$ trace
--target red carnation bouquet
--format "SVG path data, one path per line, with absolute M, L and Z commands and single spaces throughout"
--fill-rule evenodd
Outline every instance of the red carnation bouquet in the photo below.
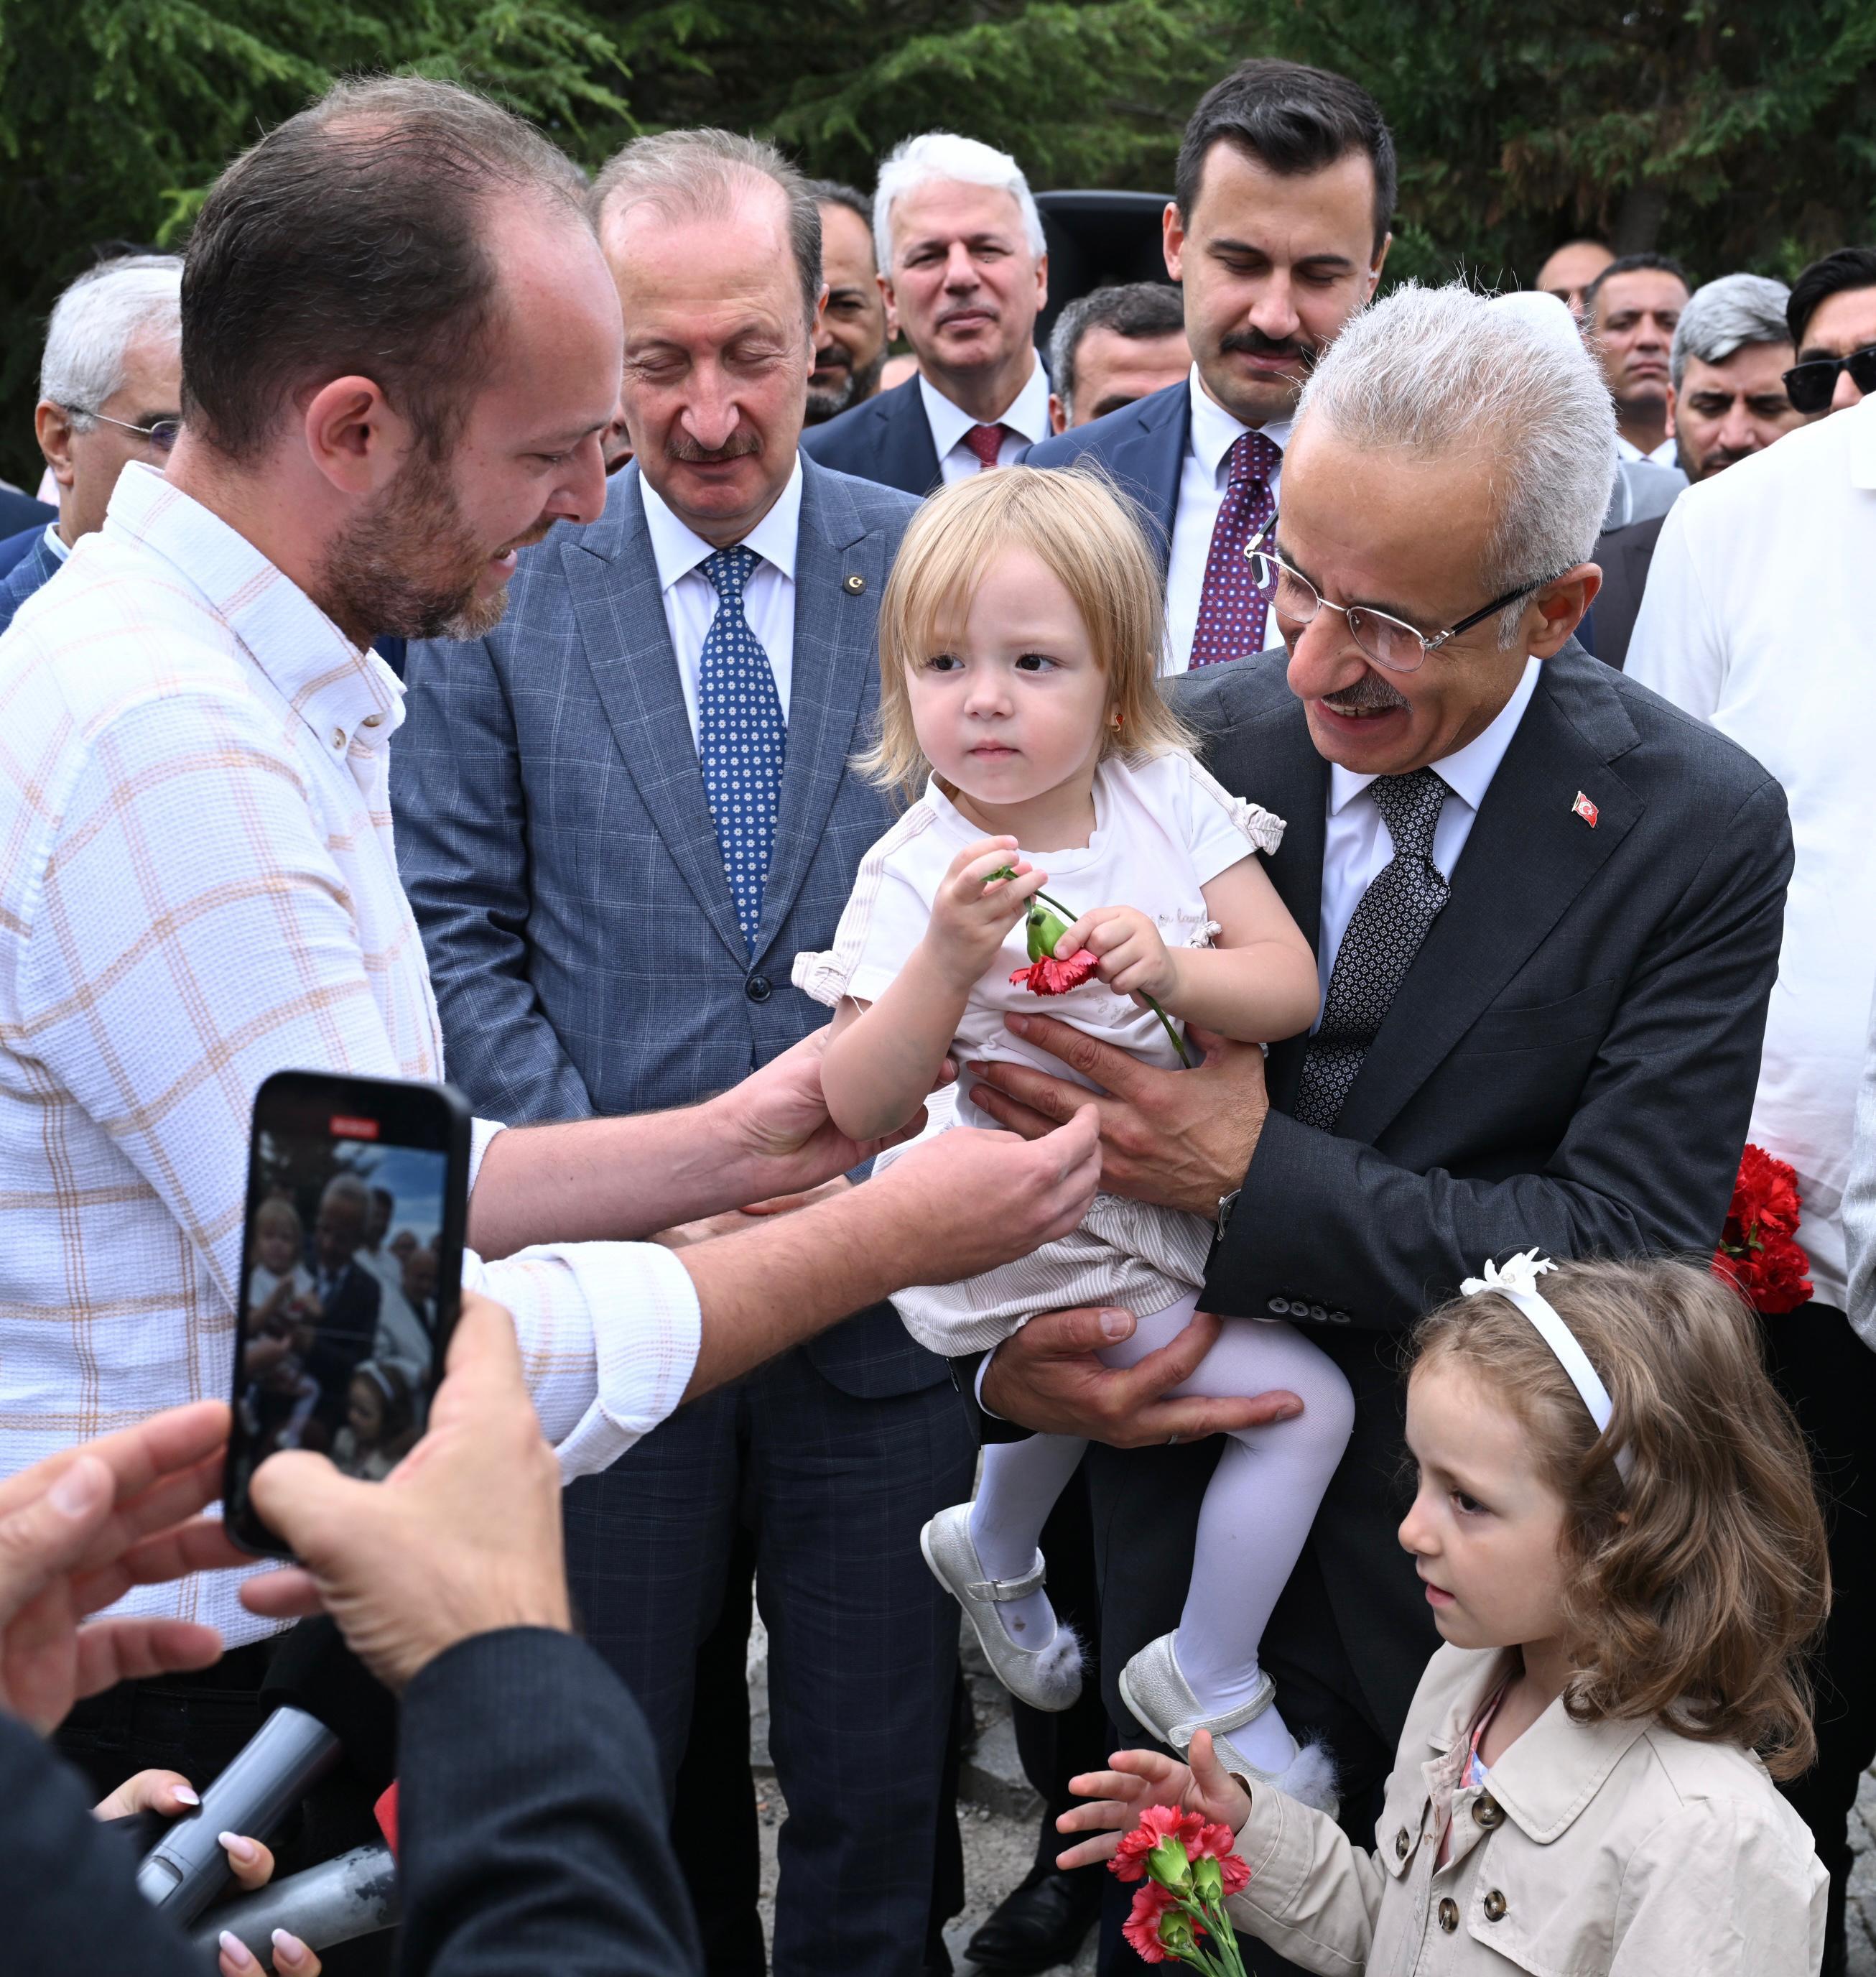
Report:
M 1027 942 L 1030 965 L 1011 972 L 1011 982 L 1041 997 L 1063 995 L 1083 985 L 1096 973 L 1099 958 L 1085 948 L 1063 955 L 1058 949 L 1074 917 L 1070 910 L 1038 889 L 1027 915 Z M 1183 1065 L 1191 1068 L 1194 1061 L 1184 1041 L 1155 998 L 1142 998 L 1159 1020 Z M 990 874 L 984 883 L 1016 877 L 1013 867 L 1005 866 Z
M 1732 1279 L 1756 1310 L 1766 1315 L 1787 1315 L 1813 1295 L 1806 1256 L 1795 1239 L 1802 1206 L 1794 1168 L 1755 1144 L 1746 1145 L 1728 1215 L 1713 1266 L 1715 1273 Z
M 1244 1977 L 1244 1966 L 1223 1902 L 1241 1891 L 1250 1879 L 1248 1866 L 1234 1850 L 1234 1837 L 1227 1826 L 1205 1821 L 1198 1813 L 1154 1805 L 1144 1810 L 1139 1824 L 1120 1840 L 1110 1869 L 1123 1882 L 1141 1882 L 1123 1932 L 1141 1959 L 1150 1964 L 1172 1960 L 1191 1965 L 1212 1977 Z

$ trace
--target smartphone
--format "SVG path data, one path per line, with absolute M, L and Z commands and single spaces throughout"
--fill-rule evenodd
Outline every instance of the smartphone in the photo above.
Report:
M 224 1516 L 230 1536 L 246 1550 L 285 1558 L 292 1553 L 254 1511 L 249 1490 L 254 1470 L 276 1450 L 295 1447 L 325 1454 L 345 1474 L 380 1480 L 421 1436 L 458 1310 L 468 1186 L 471 1114 L 461 1094 L 446 1085 L 285 1071 L 268 1078 L 257 1094 L 252 1119 L 232 1385 L 232 1421 L 223 1480 Z

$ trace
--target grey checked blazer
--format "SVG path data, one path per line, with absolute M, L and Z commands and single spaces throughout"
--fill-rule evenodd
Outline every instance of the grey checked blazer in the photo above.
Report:
M 407 721 L 392 744 L 392 793 L 400 870 L 422 929 L 443 1025 L 449 1074 L 485 1115 L 522 1124 L 681 1106 L 732 1085 L 824 1022 L 826 1013 L 790 984 L 794 952 L 829 946 L 860 858 L 891 820 L 887 799 L 849 769 L 877 708 L 876 616 L 885 577 L 917 501 L 900 492 L 826 470 L 803 457 L 792 682 L 781 807 L 753 957 L 740 933 L 683 698 L 635 464 L 613 477 L 604 515 L 586 527 L 562 525 L 522 556 L 503 622 L 481 641 L 414 642 L 407 661 Z M 863 1397 L 915 1391 L 947 1377 L 944 1362 L 914 1345 L 882 1306 L 813 1342 L 809 1358 L 841 1389 Z

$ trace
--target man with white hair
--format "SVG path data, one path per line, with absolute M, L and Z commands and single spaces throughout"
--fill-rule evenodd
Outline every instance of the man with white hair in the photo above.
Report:
M 1741 272 L 1719 278 L 1696 290 L 1677 323 L 1671 345 L 1666 418 L 1680 470 L 1690 485 L 1749 457 L 1805 421 L 1788 397 L 1782 375 L 1794 360 L 1785 312 L 1790 293 L 1784 284 L 1766 277 Z M 1604 583 L 1582 635 L 1586 647 L 1611 665 L 1623 665 L 1653 555 L 1671 501 L 1663 501 L 1659 513 L 1606 528 L 1594 552 Z M 1648 470 L 1628 463 L 1630 474 L 1639 477 Z
M 1611 400 L 1562 304 L 1408 286 L 1353 318 L 1306 385 L 1284 464 L 1284 497 L 1267 579 L 1287 649 L 1206 668 L 1175 691 L 1223 784 L 1288 820 L 1269 876 L 1319 953 L 1325 1007 L 1316 1031 L 1271 1048 L 1221 1045 L 1198 1070 L 1162 1075 L 1047 1018 L 1024 1018 L 1022 1031 L 1103 1090 L 1103 1187 L 1215 1218 L 1218 1229 L 1201 1311 L 1302 1324 L 1346 1371 L 1357 1398 L 1354 1435 L 1263 1645 L 1285 1721 L 1327 1738 L 1340 1762 L 1350 1830 L 1373 1824 L 1405 1709 L 1435 1639 L 1422 1585 L 1397 1544 L 1400 1334 L 1491 1259 L 1533 1248 L 1553 1256 L 1711 1253 L 1727 1213 L 1749 1111 L 1792 856 L 1783 791 L 1746 752 L 1588 657 L 1571 637 L 1599 581 L 1591 561 L 1615 454 Z M 1180 1615 L 1198 1507 L 1218 1446 L 1153 1447 L 1096 1355 L 1132 1328 L 1111 1311 L 1038 1316 L 982 1368 L 981 1399 L 998 1437 L 1027 1428 L 1088 1434 L 1104 1612 L 1100 1657 L 1116 1723 L 1129 1721 L 1111 1675 Z M 1083 1088 L 1012 1064 L 980 1068 L 979 1103 L 1025 1135 L 1053 1130 Z M 1218 1701 L 1196 1695 L 1179 1721 L 1203 1727 Z
M 4 631 L 25 599 L 48 581 L 81 536 L 99 530 L 120 472 L 133 459 L 161 468 L 180 429 L 180 259 L 170 256 L 131 255 L 104 262 L 79 277 L 61 294 L 51 313 L 42 361 L 35 433 L 58 492 L 58 519 L 38 531 L 0 585 L 0 631 Z
M 1013 157 L 973 139 L 934 131 L 902 141 L 882 166 L 874 197 L 874 228 L 882 292 L 918 361 L 919 375 L 803 435 L 802 451 L 823 465 L 920 495 L 989 468 L 1014 463 L 1050 432 L 1048 382 L 1034 347 L 1035 320 L 1047 299 L 1046 249 L 1040 216 L 1023 173 Z

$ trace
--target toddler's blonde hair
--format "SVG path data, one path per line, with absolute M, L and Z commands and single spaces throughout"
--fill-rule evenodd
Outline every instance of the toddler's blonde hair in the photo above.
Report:
M 1192 746 L 1191 734 L 1162 697 L 1158 684 L 1163 645 L 1163 584 L 1138 510 L 1107 480 L 1088 468 L 1035 469 L 1018 467 L 978 474 L 931 497 L 909 526 L 884 591 L 879 623 L 882 692 L 876 741 L 856 759 L 862 772 L 912 800 L 931 768 L 918 744 L 905 673 L 937 649 L 940 625 L 954 624 L 968 609 L 983 573 L 997 552 L 1014 546 L 1028 550 L 1060 580 L 1074 600 L 1109 687 L 1101 753 L 1138 761 Z

